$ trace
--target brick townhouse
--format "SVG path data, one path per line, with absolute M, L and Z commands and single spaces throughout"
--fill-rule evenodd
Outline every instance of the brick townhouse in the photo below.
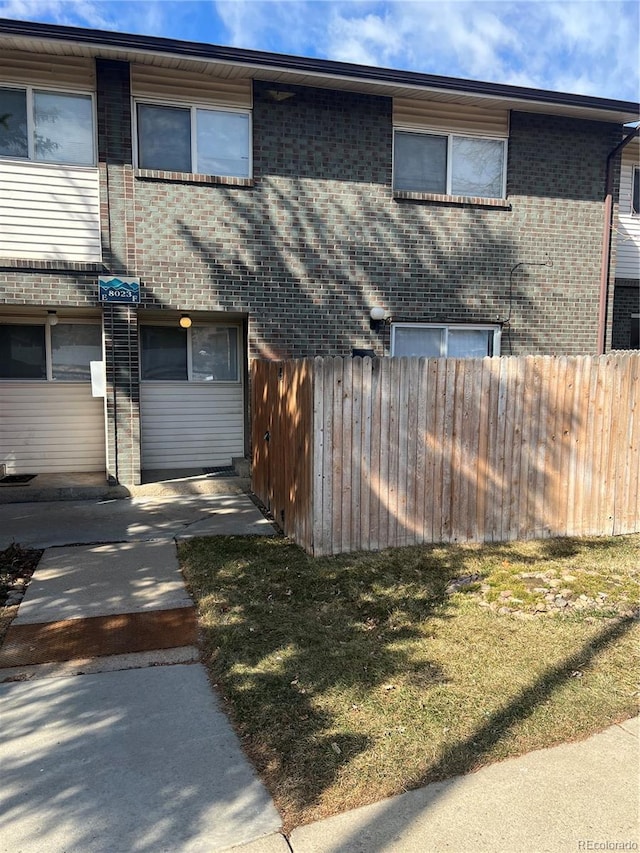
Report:
M 622 124 L 638 118 L 638 104 L 163 39 L 3 20 L 0 27 L 0 457 L 8 472 L 105 471 L 111 482 L 139 483 L 142 470 L 225 466 L 248 451 L 248 360 L 336 354 L 471 356 L 535 353 L 589 354 L 597 351 L 606 159 L 622 138 Z M 631 318 L 638 287 L 632 260 L 621 284 L 632 294 L 614 305 L 618 315 Z M 609 256 L 606 341 L 611 347 L 616 240 Z

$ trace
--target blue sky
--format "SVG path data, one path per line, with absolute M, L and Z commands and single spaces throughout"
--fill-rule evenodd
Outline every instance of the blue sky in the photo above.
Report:
M 161 0 L 76 0 L 0 0 L 0 16 L 29 20 L 154 35 L 411 70 L 629 100 L 640 100 L 640 3 L 636 0 L 578 0 L 574 2 L 507 2 L 452 0 L 369 2 L 361 0 L 224 0 L 220 2 Z

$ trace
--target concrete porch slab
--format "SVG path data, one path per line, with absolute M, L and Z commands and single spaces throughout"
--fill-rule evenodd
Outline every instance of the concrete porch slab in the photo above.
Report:
M 143 485 L 109 485 L 104 471 L 84 473 L 38 474 L 27 484 L 0 484 L 0 504 L 110 499 L 119 499 L 131 497 L 157 497 L 243 494 L 250 491 L 250 478 L 248 474 L 223 476 L 218 474 L 206 474 L 202 471 L 183 470 L 177 471 L 155 471 L 143 472 Z
M 260 512 L 247 494 L 222 496 L 178 496 L 119 500 L 8 504 L 0 505 L 0 549 L 5 548 L 14 541 L 25 547 L 44 548 L 60 545 L 144 541 L 163 538 L 171 539 L 182 534 L 197 535 L 231 534 L 236 535 L 261 534 L 272 535 L 276 532 L 274 527 Z M 198 527 L 196 523 L 211 520 L 212 524 Z

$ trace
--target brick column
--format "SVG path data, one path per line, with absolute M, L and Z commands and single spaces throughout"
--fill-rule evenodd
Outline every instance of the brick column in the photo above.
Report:
M 130 68 L 127 62 L 96 59 L 98 147 L 101 195 L 101 223 L 103 258 L 106 269 L 112 274 L 137 275 L 136 257 L 130 87 Z M 130 306 L 104 304 L 103 317 L 107 387 L 106 414 L 107 449 L 107 471 L 110 481 L 127 484 L 140 484 L 140 431 L 138 333 L 136 310 Z
M 107 428 L 107 472 L 110 481 L 133 485 L 140 484 L 140 427 L 139 402 L 138 324 L 135 308 L 121 305 L 105 305 L 103 311 L 103 327 L 105 347 L 107 391 L 106 404 Z

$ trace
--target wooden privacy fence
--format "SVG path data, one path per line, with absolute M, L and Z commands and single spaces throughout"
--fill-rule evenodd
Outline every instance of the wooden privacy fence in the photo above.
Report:
M 479 359 L 357 358 L 321 358 L 282 362 L 252 363 L 253 489 L 286 532 L 314 556 L 429 542 L 477 542 L 552 536 L 614 534 L 640 531 L 640 352 L 592 357 L 508 357 Z

